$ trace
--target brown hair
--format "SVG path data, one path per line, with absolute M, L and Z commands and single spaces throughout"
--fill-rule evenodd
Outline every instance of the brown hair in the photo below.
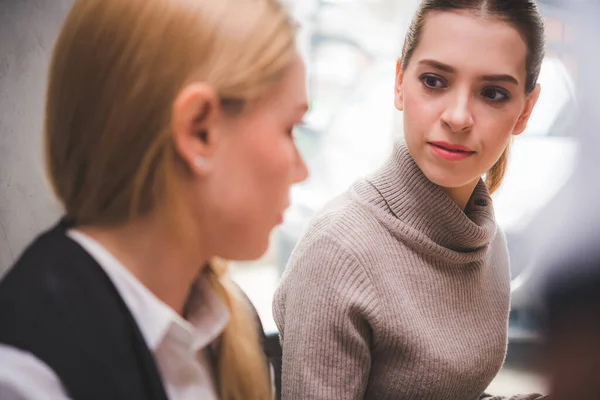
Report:
M 78 225 L 108 225 L 125 223 L 133 217 L 147 214 L 159 208 L 167 211 L 182 238 L 189 235 L 184 222 L 190 220 L 188 212 L 178 197 L 178 186 L 184 183 L 182 164 L 170 134 L 171 106 L 181 89 L 190 83 L 201 81 L 211 85 L 219 95 L 225 111 L 241 112 L 248 103 L 256 99 L 280 78 L 294 54 L 294 25 L 276 0 L 77 0 L 69 13 L 56 43 L 50 68 L 46 107 L 45 132 L 47 170 L 56 195 L 63 204 L 68 218 Z M 214 259 L 203 272 L 228 306 L 232 317 L 219 341 L 218 374 L 220 397 L 225 400 L 245 399 L 262 400 L 272 397 L 267 365 L 259 343 L 254 321 L 247 304 L 228 279 L 224 264 Z
M 401 59 L 401 72 L 405 71 L 415 50 L 418 46 L 427 15 L 432 12 L 467 10 L 481 17 L 491 17 L 500 19 L 514 26 L 521 34 L 527 46 L 528 51 L 526 62 L 526 80 L 525 89 L 527 94 L 531 94 L 535 89 L 544 56 L 544 23 L 535 0 L 422 0 L 409 27 L 403 47 Z M 486 174 L 486 183 L 491 194 L 499 187 L 503 179 L 508 159 L 509 147 L 507 147 L 499 159 Z

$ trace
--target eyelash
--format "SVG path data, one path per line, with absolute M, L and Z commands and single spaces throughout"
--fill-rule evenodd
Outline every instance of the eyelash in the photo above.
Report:
M 483 89 L 482 93 L 492 91 L 496 94 L 500 94 L 501 98 L 495 100 L 486 96 L 483 96 L 491 102 L 496 103 L 502 103 L 507 102 L 510 98 L 509 94 L 504 90 L 499 88 L 493 87 L 487 87 Z
M 506 102 L 510 100 L 510 96 L 507 91 L 497 87 L 486 87 L 480 92 L 486 100 L 492 103 L 502 103 Z M 448 86 L 445 80 L 438 76 L 429 74 L 427 74 L 420 77 L 420 81 L 421 81 L 425 89 L 429 91 L 439 91 L 444 89 Z M 434 87 L 428 84 L 426 80 L 435 80 L 436 82 L 440 82 L 444 85 L 441 87 Z M 490 91 L 494 91 L 494 95 L 498 94 L 502 95 L 500 99 L 494 99 L 484 95 L 487 91 L 488 95 Z
M 435 91 L 445 89 L 447 85 L 446 84 L 444 80 L 440 77 L 435 75 L 427 74 L 422 76 L 421 75 L 420 79 L 424 86 L 427 90 Z M 430 85 L 426 83 L 428 79 L 433 79 L 444 84 L 444 87 L 433 87 Z

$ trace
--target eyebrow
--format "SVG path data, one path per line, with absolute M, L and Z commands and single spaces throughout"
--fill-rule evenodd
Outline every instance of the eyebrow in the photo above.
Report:
M 510 83 L 514 84 L 518 86 L 519 82 L 516 78 L 511 75 L 507 74 L 494 74 L 492 75 L 485 75 L 481 76 L 481 81 L 494 82 L 503 82 Z M 439 70 L 450 73 L 454 73 L 456 72 L 454 68 L 446 64 L 433 60 L 426 59 L 419 62 L 421 64 L 427 65 Z

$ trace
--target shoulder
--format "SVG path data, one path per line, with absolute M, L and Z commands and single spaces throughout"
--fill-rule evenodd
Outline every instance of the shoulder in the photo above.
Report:
M 323 251 L 334 251 L 336 256 L 343 255 L 350 257 L 359 258 L 376 246 L 380 238 L 388 233 L 378 214 L 386 211 L 379 205 L 374 205 L 371 199 L 365 199 L 364 192 L 369 189 L 376 193 L 372 196 L 379 196 L 367 181 L 359 181 L 346 192 L 330 201 L 313 219 L 294 250 L 294 254 L 298 256 L 303 252 L 321 249 Z M 362 193 L 357 193 L 357 187 Z
M 301 297 L 331 295 L 335 293 L 337 298 L 351 297 L 358 293 L 374 293 L 370 270 L 370 254 L 376 251 L 377 244 L 386 231 L 366 204 L 350 190 L 330 202 L 315 217 L 297 244 L 291 255 L 275 296 L 275 303 L 284 303 L 286 297 L 296 294 Z
M 505 231 L 503 230 L 499 224 L 495 224 L 497 225 L 496 229 L 496 235 L 493 242 L 500 246 L 501 248 L 505 248 L 506 246 L 507 240 Z
M 48 297 L 53 297 L 74 289 L 78 285 L 83 285 L 87 282 L 83 275 L 88 271 L 81 266 L 87 264 L 94 264 L 94 261 L 89 254 L 67 236 L 64 229 L 58 226 L 39 235 L 26 249 L 0 282 L 0 310 L 8 306 L 14 307 L 26 305 L 31 306 L 37 304 L 49 307 L 54 303 L 48 301 Z
M 124 325 L 124 317 L 120 309 L 120 300 L 104 271 L 86 251 L 68 237 L 63 228 L 54 228 L 36 238 L 12 267 L 0 283 L 0 342 L 32 353 L 54 366 L 49 360 L 71 361 L 75 362 L 81 356 L 77 352 L 69 351 L 85 337 L 99 339 L 109 329 Z M 97 315 L 103 315 L 106 319 L 102 322 L 96 319 Z
M 508 246 L 506 233 L 504 231 L 498 224 L 496 234 L 490 245 L 491 254 L 497 258 L 502 258 L 502 259 L 506 258 L 506 262 L 508 263 Z
M 0 364 L 0 398 L 7 400 L 40 400 L 49 398 L 59 400 L 67 400 L 68 398 L 57 376 L 52 369 L 40 360 L 31 354 L 20 350 L 13 347 L 0 344 L 0 359 L 3 361 Z

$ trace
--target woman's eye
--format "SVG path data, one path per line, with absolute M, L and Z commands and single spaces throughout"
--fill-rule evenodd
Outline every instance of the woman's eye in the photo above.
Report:
M 482 95 L 487 99 L 493 102 L 504 102 L 508 100 L 509 100 L 509 95 L 503 90 L 496 88 L 486 88 L 482 91 Z
M 421 77 L 421 80 L 426 87 L 430 89 L 441 89 L 445 88 L 445 82 L 441 79 L 438 77 L 431 75 L 425 75 Z

